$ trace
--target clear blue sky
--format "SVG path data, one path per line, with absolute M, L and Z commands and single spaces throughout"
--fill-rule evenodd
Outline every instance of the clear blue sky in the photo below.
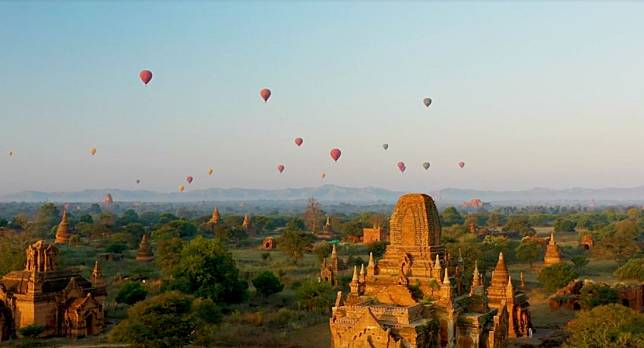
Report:
M 644 2 L 568 2 L 474 3 L 294 2 L 180 2 L 52 2 L 0 2 L 0 193 L 28 190 L 56 191 L 114 187 L 174 191 L 187 174 L 196 177 L 190 189 L 212 187 L 292 187 L 321 185 L 320 172 L 327 172 L 326 183 L 353 186 L 373 186 L 412 191 L 427 191 L 448 187 L 500 189 L 626 186 L 644 185 Z M 137 79 L 140 69 L 152 69 L 155 77 L 147 87 Z M 271 101 L 264 105 L 257 94 L 263 86 L 274 90 Z M 342 148 L 343 156 L 336 165 L 327 154 L 332 147 Z M 405 161 L 408 169 L 403 176 L 397 170 L 396 161 Z M 435 100 L 428 111 L 421 103 L 426 95 Z M 292 143 L 298 135 L 305 139 L 300 149 Z M 87 153 L 92 145 L 99 149 L 96 158 Z M 432 162 L 429 172 L 420 168 L 423 161 Z M 276 165 L 285 164 L 285 174 L 278 175 Z M 456 165 L 461 159 L 468 164 L 461 170 Z M 387 153 L 381 148 L 382 142 L 391 144 Z M 209 166 L 217 172 L 208 178 Z

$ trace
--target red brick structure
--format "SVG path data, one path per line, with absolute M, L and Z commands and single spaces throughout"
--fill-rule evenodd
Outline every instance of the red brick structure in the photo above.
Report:
M 375 225 L 371 228 L 363 228 L 363 233 L 362 242 L 365 244 L 369 244 L 375 242 L 383 241 L 387 240 L 385 234 L 380 226 Z

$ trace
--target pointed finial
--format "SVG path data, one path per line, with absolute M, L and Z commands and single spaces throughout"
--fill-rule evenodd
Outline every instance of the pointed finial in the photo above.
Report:
M 357 266 L 354 265 L 354 269 L 353 273 L 352 282 L 357 282 L 358 280 Z
M 443 284 L 450 284 L 450 282 L 448 272 L 448 267 L 447 268 L 446 266 L 445 271 L 444 277 Z
M 439 256 L 440 255 L 436 254 L 436 258 L 434 266 L 440 268 L 442 268 L 441 262 L 440 261 Z
M 549 239 L 549 244 L 553 245 L 554 243 L 555 245 L 555 241 L 554 232 L 551 232 L 550 241 Z
M 368 265 L 373 265 L 375 263 L 373 255 L 373 252 L 370 252 L 369 254 L 369 258 Z
M 336 245 L 334 242 L 332 245 L 332 255 L 338 254 L 337 253 L 336 249 Z
M 330 225 L 330 218 L 327 214 L 326 221 L 326 225 Z
M 364 268 L 364 264 L 361 264 L 360 276 L 364 276 L 365 274 Z
M 463 263 L 464 262 L 461 251 L 461 248 L 458 249 L 459 254 L 458 261 L 459 263 Z
M 503 260 L 504 259 L 503 254 L 501 251 L 499 254 L 499 260 Z
M 522 272 L 520 272 L 520 285 L 523 289 L 524 288 L 526 287 L 525 282 L 524 273 Z

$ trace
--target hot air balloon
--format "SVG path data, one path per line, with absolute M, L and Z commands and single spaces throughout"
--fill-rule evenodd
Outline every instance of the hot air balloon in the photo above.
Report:
M 14 154 L 14 152 L 13 151 L 9 151 L 9 153 L 8 153 L 11 158 Z
M 458 165 L 461 169 L 462 168 L 465 166 L 465 162 L 462 161 L 458 163 Z
M 423 99 L 423 102 L 426 107 L 429 107 L 431 105 L 432 101 L 432 99 L 428 97 Z
M 192 176 L 188 176 L 187 175 L 186 180 L 188 183 L 189 184 L 191 184 L 193 182 L 194 178 Z
M 330 154 L 333 160 L 337 162 L 341 155 L 341 153 L 340 149 L 336 148 L 335 148 L 330 151 Z
M 324 179 L 326 178 L 326 173 L 322 172 L 324 173 L 321 173 L 321 178 Z
M 281 164 L 277 166 L 278 171 L 281 173 L 284 171 L 285 167 L 285 166 Z
M 184 185 L 179 185 L 178 190 L 179 188 L 179 192 L 184 192 L 185 188 Z
M 90 148 L 90 153 L 93 157 L 95 155 L 97 151 L 95 147 L 91 147 L 93 148 Z
M 303 142 L 303 139 L 300 137 L 296 137 L 294 141 L 297 146 L 301 146 Z
M 210 176 L 214 173 L 214 169 L 210 168 L 208 170 L 208 175 Z
M 136 184 L 140 184 L 141 180 L 139 179 L 137 179 L 136 182 Z
M 405 169 L 406 171 L 406 167 L 404 163 L 404 162 L 401 161 L 397 163 L 397 166 L 401 173 L 404 173 Z
M 149 70 L 142 70 L 139 75 L 142 81 L 146 86 L 151 80 L 153 75 L 151 71 Z
M 430 163 L 428 162 L 424 162 L 422 165 L 425 170 L 429 169 L 430 165 Z
M 388 149 L 389 145 L 385 143 L 385 144 L 382 145 L 383 149 L 386 150 Z
M 271 95 L 271 90 L 267 88 L 264 88 L 260 90 L 260 95 L 262 99 L 263 99 L 265 103 L 267 102 Z

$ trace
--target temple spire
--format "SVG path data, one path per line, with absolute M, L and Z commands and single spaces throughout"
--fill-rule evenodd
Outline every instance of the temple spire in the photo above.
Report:
M 443 284 L 449 284 L 451 283 L 449 277 L 448 273 L 448 269 L 446 266 L 445 271 L 443 282 Z
M 211 217 L 211 218 L 209 221 L 209 223 L 214 224 L 218 224 L 218 223 L 220 219 L 220 215 L 219 211 L 217 207 L 216 206 L 213 210 Z
M 93 269 L 92 272 L 91 282 L 94 288 L 105 286 L 103 278 L 102 270 L 98 261 L 95 261 L 95 264 Z

